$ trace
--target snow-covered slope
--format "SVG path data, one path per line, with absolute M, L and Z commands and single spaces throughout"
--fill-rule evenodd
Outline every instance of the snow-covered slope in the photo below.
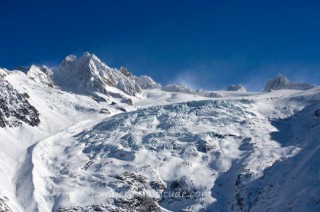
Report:
M 317 112 L 320 108 L 320 87 L 307 90 L 279 90 L 266 93 L 220 92 L 196 91 L 177 85 L 162 87 L 147 76 L 136 77 L 124 68 L 117 70 L 108 67 L 93 55 L 85 54 L 79 59 L 69 55 L 58 68 L 44 70 L 42 66 L 31 66 L 28 70 L 14 71 L 0 70 L 1 107 L 0 112 L 5 112 L 4 108 L 9 108 L 10 116 L 5 116 L 6 123 L 20 122 L 0 128 L 0 211 L 178 211 L 320 211 L 320 183 L 319 179 L 320 147 L 318 140 L 320 129 L 320 120 Z M 29 124 L 30 117 L 37 118 L 37 124 Z
M 95 207 L 109 211 L 119 209 L 128 210 L 132 207 L 138 211 L 163 210 L 168 209 L 174 211 L 186 210 L 195 211 L 206 209 L 210 211 L 241 211 L 256 210 L 283 211 L 297 208 L 296 212 L 319 208 L 317 196 L 319 185 L 316 180 L 317 170 L 300 170 L 308 160 L 308 165 L 315 168 L 318 160 L 319 144 L 315 143 L 313 134 L 307 135 L 310 127 L 315 128 L 312 123 L 299 127 L 297 123 L 306 120 L 315 122 L 319 121 L 313 114 L 314 110 L 320 107 L 318 102 L 310 109 L 299 111 L 304 106 L 291 104 L 300 99 L 302 104 L 309 102 L 308 97 L 300 96 L 291 98 L 266 95 L 252 97 L 248 99 L 206 100 L 152 107 L 114 116 L 91 128 L 48 139 L 42 142 L 33 151 L 33 157 L 38 163 L 36 178 L 43 180 L 38 182 L 40 190 L 46 187 L 52 188 L 44 192 L 43 198 L 50 201 L 36 200 L 48 209 L 63 209 L 68 211 L 72 208 L 83 209 Z M 284 181 L 279 183 L 279 177 L 288 178 L 299 185 L 286 190 Z M 297 166 L 301 168 L 287 176 L 287 171 L 283 172 L 279 166 L 289 171 Z M 281 132 L 288 127 L 292 127 L 295 133 L 287 135 L 292 130 Z M 301 158 L 294 164 L 292 158 Z M 312 98 L 320 96 L 318 92 Z M 261 107 L 269 103 L 269 107 Z M 278 123 L 286 123 L 280 127 Z M 63 155 L 57 154 L 64 151 Z M 301 191 L 302 186 L 306 191 Z M 274 169 L 278 172 L 270 171 Z
M 188 207 L 193 210 L 198 210 L 206 207 L 214 202 L 214 198 L 209 195 L 215 180 L 219 174 L 229 169 L 233 160 L 239 157 L 242 153 L 238 148 L 247 135 L 237 131 L 234 125 L 238 125 L 247 119 L 253 119 L 256 115 L 248 111 L 252 106 L 253 101 L 241 99 L 232 101 L 217 100 L 213 101 L 208 100 L 153 107 L 115 116 L 85 131 L 67 135 L 63 139 L 69 142 L 61 142 L 60 137 L 44 141 L 34 149 L 33 155 L 40 161 L 39 170 L 44 170 L 46 165 L 55 162 L 55 166 L 45 169 L 45 174 L 38 177 L 40 179 L 48 179 L 48 176 L 58 176 L 53 179 L 44 181 L 40 184 L 57 189 L 46 192 L 45 199 L 53 199 L 48 208 L 72 205 L 99 205 L 108 194 L 114 193 L 117 198 L 108 198 L 104 205 L 109 210 L 116 208 L 118 201 L 124 205 L 118 205 L 118 209 L 126 209 L 127 204 L 132 205 L 138 197 L 151 201 L 150 206 L 158 208 L 158 204 L 164 208 L 176 211 Z M 190 194 L 200 192 L 205 195 L 201 198 L 161 197 L 164 192 L 173 192 Z M 43 158 L 42 153 L 48 145 L 58 147 L 55 151 L 68 153 L 57 157 L 57 153 L 50 147 Z M 69 198 L 59 198 L 58 204 L 54 204 L 56 195 Z M 140 211 L 143 206 L 138 204 L 136 209 Z M 71 154 L 77 156 L 71 160 L 69 158 Z M 91 191 L 92 197 L 88 198 L 87 194 Z M 61 187 L 60 183 L 62 179 L 65 183 Z M 83 179 L 79 185 L 78 178 Z M 70 193 L 72 187 L 75 191 Z M 66 159 L 70 162 L 65 164 Z M 229 130 L 225 126 L 230 126 Z
M 31 65 L 30 67 L 19 67 L 15 69 L 23 72 L 26 73 L 29 78 L 39 83 L 41 83 L 51 87 L 54 87 L 55 85 L 52 78 L 53 74 L 52 70 L 46 66 L 42 65 L 44 66 L 39 67 L 35 65 Z
M 22 94 L 18 93 L 1 75 L 0 78 L 0 128 L 9 127 L 16 127 L 24 123 L 25 123 L 31 126 L 37 126 L 40 122 L 38 113 L 37 109 L 28 102 L 27 98 L 29 97 L 27 93 Z
M 35 144 L 40 140 L 52 135 L 73 125 L 83 121 L 92 119 L 99 123 L 99 118 L 106 117 L 98 112 L 104 107 L 116 114 L 119 110 L 105 102 L 98 102 L 89 96 L 71 94 L 35 81 L 22 72 L 15 71 L 9 73 L 5 78 L 5 88 L 1 95 L 10 94 L 10 99 L 7 105 L 12 112 L 13 116 L 9 119 L 19 123 L 12 127 L 0 128 L 0 159 L 1 163 L 0 172 L 0 194 L 8 198 L 7 205 L 14 211 L 25 211 L 22 199 L 26 199 L 26 205 L 32 195 L 26 192 L 27 188 L 19 187 L 21 180 L 30 179 L 32 173 L 27 171 L 33 165 L 26 162 L 31 148 Z M 24 122 L 23 119 L 16 119 L 16 111 L 22 109 L 26 109 L 30 108 L 29 104 L 33 107 L 37 110 L 37 117 L 39 117 L 40 123 L 36 122 L 37 126 L 30 126 L 29 122 Z M 26 120 L 30 120 L 29 116 L 36 113 L 32 113 L 32 108 L 30 112 L 21 113 L 26 116 Z M 30 96 L 27 100 L 30 104 L 26 103 L 26 95 Z

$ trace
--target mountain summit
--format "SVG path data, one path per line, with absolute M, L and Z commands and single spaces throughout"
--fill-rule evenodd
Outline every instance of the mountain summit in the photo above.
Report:
M 305 83 L 295 83 L 290 81 L 284 76 L 280 74 L 278 74 L 278 76 L 274 79 L 267 82 L 264 89 L 265 92 L 269 92 L 273 90 L 287 89 L 302 90 L 307 90 L 315 87 L 315 85 L 313 85 Z
M 116 91 L 112 88 L 114 88 L 128 95 L 133 96 L 141 92 L 141 89 L 147 89 L 159 87 L 159 84 L 149 77 L 145 76 L 136 77 L 128 71 L 123 67 L 119 70 L 115 68 L 111 68 L 104 63 L 96 56 L 87 52 L 85 52 L 78 60 L 75 55 L 71 55 L 67 56 L 56 69 L 54 78 L 60 86 L 65 87 L 71 88 L 75 88 L 79 89 L 83 91 L 96 91 L 101 92 L 105 94 L 110 94 Z

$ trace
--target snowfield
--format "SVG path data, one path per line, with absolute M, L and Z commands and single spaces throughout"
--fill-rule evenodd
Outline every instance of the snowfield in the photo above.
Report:
M 268 93 L 255 93 L 232 91 L 219 91 L 215 92 L 195 91 L 176 85 L 162 87 L 147 76 L 136 77 L 123 68 L 119 70 L 110 68 L 93 55 L 87 53 L 78 60 L 70 55 L 63 62 L 63 69 L 55 70 L 33 66 L 27 71 L 9 71 L 1 69 L 0 74 L 1 101 L 0 116 L 8 124 L 0 127 L 0 211 L 177 211 L 320 211 L 320 146 L 319 142 L 320 120 L 316 112 L 320 107 L 320 87 L 314 87 L 308 90 L 283 90 L 276 82 L 277 90 L 273 92 L 269 81 Z M 69 68 L 73 71 L 67 74 L 73 84 L 81 81 L 78 87 L 65 87 L 69 84 L 66 77 L 61 85 L 54 76 L 55 72 L 59 71 L 59 78 Z M 38 118 L 41 122 L 29 122 L 29 117 Z M 108 77 L 115 76 L 111 83 L 104 84 Z M 3 113 L 8 106 L 10 113 Z M 16 115 L 25 107 L 21 116 Z M 81 72 L 80 78 L 73 78 Z

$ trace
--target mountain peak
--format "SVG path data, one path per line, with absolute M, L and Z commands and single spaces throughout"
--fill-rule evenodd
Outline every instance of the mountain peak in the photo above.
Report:
M 79 61 L 88 61 L 92 60 L 97 61 L 102 63 L 100 59 L 94 54 L 92 54 L 88 52 L 84 52 L 80 58 L 79 57 Z
M 279 73 L 276 78 L 267 82 L 264 89 L 265 92 L 269 92 L 273 90 L 289 89 L 300 90 L 307 90 L 312 88 L 316 86 L 306 83 L 296 83 L 292 82 L 289 80 L 283 75 Z
M 69 55 L 63 59 L 59 66 L 61 68 L 63 68 L 70 69 L 70 65 L 71 66 L 77 61 L 77 57 L 75 55 L 71 55 L 71 54 Z
M 71 55 L 69 55 L 62 61 L 68 62 L 72 62 L 78 59 L 77 58 L 75 55 L 69 54 Z
M 94 57 L 98 58 L 93 54 L 88 53 L 90 52 L 84 52 L 80 58 L 80 60 L 86 59 L 90 59 Z
M 114 90 L 109 87 L 113 87 L 118 89 L 120 93 L 124 92 L 123 93 L 131 96 L 135 96 L 136 94 L 141 92 L 141 89 L 145 89 L 158 87 L 158 84 L 149 77 L 144 76 L 138 77 L 135 76 L 126 69 L 127 68 L 121 67 L 120 70 L 108 66 L 103 62 L 94 54 L 85 51 L 79 59 L 72 55 L 67 56 L 60 65 L 57 69 L 55 78 L 60 84 L 60 86 L 64 86 L 69 88 L 78 89 L 86 91 L 96 91 L 111 95 Z
M 287 79 L 285 76 L 280 73 L 279 72 L 276 78 L 283 78 Z
M 287 83 L 291 82 L 287 79 L 287 77 L 283 75 L 280 73 L 279 73 L 275 79 L 275 80 L 280 81 L 282 81 Z

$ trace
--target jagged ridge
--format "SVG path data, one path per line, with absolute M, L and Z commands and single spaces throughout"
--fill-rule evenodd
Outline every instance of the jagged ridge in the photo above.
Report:
M 157 83 L 149 77 L 145 76 L 137 77 L 133 75 L 129 72 L 123 67 L 119 69 L 111 68 L 104 63 L 97 57 L 93 54 L 85 52 L 78 60 L 75 56 L 71 55 L 65 58 L 56 70 L 54 74 L 54 77 L 57 83 L 58 83 L 62 86 L 68 86 L 72 85 L 77 88 L 84 91 L 96 91 L 108 94 L 112 91 L 108 88 L 112 87 L 116 88 L 128 95 L 133 96 L 141 92 L 141 89 L 149 89 L 159 87 Z

